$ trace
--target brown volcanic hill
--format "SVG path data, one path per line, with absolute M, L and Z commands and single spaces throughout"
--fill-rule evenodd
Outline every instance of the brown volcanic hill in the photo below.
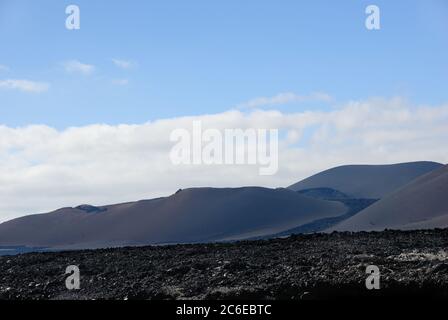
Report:
M 352 198 L 366 198 L 379 199 L 402 187 L 420 176 L 439 168 L 443 166 L 441 163 L 421 161 L 423 162 L 415 162 L 387 165 L 349 165 L 332 168 L 316 174 L 290 186 L 289 189 L 296 191 L 308 189 L 325 188 L 331 188 L 343 193 Z
M 448 227 L 448 166 L 444 166 L 421 177 L 362 211 L 351 218 L 342 222 L 329 230 L 348 231 L 362 231 L 390 229 L 419 229 L 442 228 Z
M 290 229 L 320 218 L 343 215 L 348 209 L 341 203 L 310 198 L 287 189 L 271 189 L 255 187 L 243 188 L 196 188 L 183 190 L 169 197 L 100 207 L 84 205 L 76 208 L 65 208 L 49 213 L 22 217 L 0 224 L 0 246 L 17 246 L 83 248 L 146 244 L 203 242 L 246 238 L 271 234 Z

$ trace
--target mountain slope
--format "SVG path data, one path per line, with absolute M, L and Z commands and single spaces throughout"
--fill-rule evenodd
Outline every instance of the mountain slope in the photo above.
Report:
M 348 209 L 340 203 L 310 198 L 286 189 L 270 189 L 254 187 L 229 189 L 199 188 L 183 190 L 169 197 L 100 207 L 95 207 L 86 205 L 74 208 L 64 208 L 51 213 L 23 217 L 0 224 L 0 246 L 17 245 L 40 247 L 88 248 L 140 244 L 186 242 L 201 242 L 247 238 L 281 232 L 321 218 L 343 215 Z
M 351 198 L 362 198 L 379 199 L 409 183 L 420 176 L 439 168 L 443 166 L 442 164 L 433 162 L 412 162 L 389 165 L 351 165 L 336 167 L 319 173 L 292 185 L 288 188 L 295 191 L 307 189 L 326 188 L 334 189 L 347 195 Z
M 421 177 L 399 190 L 395 192 L 362 211 L 355 216 L 345 221 L 330 229 L 330 230 L 349 231 L 362 231 L 390 229 L 418 229 L 441 228 L 448 227 L 448 166 L 444 166 Z

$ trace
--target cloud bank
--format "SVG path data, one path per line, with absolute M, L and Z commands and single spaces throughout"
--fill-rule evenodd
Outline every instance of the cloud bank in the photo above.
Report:
M 377 164 L 424 160 L 448 163 L 448 105 L 430 106 L 415 106 L 400 98 L 392 98 L 349 102 L 340 108 L 327 111 L 309 111 L 294 113 L 284 113 L 277 111 L 254 110 L 247 112 L 232 110 L 218 114 L 164 119 L 137 125 L 94 125 L 70 128 L 60 131 L 47 126 L 37 125 L 18 128 L 0 126 L 0 221 L 27 214 L 43 212 L 65 206 L 73 206 L 85 203 L 97 205 L 169 195 L 180 188 L 203 186 L 222 187 L 257 185 L 271 187 L 286 186 L 317 172 L 337 165 L 361 163 Z M 169 139 L 171 131 L 178 128 L 190 129 L 194 120 L 201 120 L 204 127 L 222 130 L 229 128 L 278 128 L 280 132 L 279 155 L 279 172 L 273 176 L 259 176 L 257 166 L 172 165 L 168 156 L 173 144 Z

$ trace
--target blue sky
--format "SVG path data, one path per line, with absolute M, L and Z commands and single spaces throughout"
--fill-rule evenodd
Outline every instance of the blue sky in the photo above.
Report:
M 155 119 L 222 112 L 258 97 L 272 97 L 285 92 L 306 95 L 319 92 L 333 96 L 332 105 L 379 96 L 383 97 L 402 96 L 417 104 L 438 104 L 446 102 L 448 75 L 448 3 L 442 0 L 420 1 L 331 1 L 267 1 L 255 0 L 197 1 L 108 1 L 0 0 L 0 66 L 0 80 L 21 79 L 48 84 L 48 89 L 38 94 L 0 87 L 0 124 L 14 127 L 32 124 L 44 124 L 58 128 L 98 123 L 141 123 Z M 371 3 L 381 8 L 381 30 L 369 31 L 364 27 L 365 9 Z M 65 6 L 75 4 L 81 8 L 81 30 L 71 31 L 65 29 Z M 326 108 L 328 102 L 294 102 L 274 106 L 285 112 L 293 112 L 308 108 Z M 92 66 L 91 73 L 66 72 L 69 60 Z M 119 59 L 133 63 L 130 68 L 118 68 L 111 59 Z

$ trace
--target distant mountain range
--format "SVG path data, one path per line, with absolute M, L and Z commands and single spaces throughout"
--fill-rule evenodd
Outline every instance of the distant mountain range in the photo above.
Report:
M 287 188 L 272 189 L 256 187 L 228 188 L 196 188 L 181 190 L 168 197 L 104 206 L 81 205 L 74 208 L 63 208 L 50 213 L 26 216 L 0 224 L 0 247 L 33 247 L 57 249 L 70 249 L 153 244 L 210 242 L 283 236 L 293 233 L 305 233 L 328 230 L 378 230 L 386 228 L 402 229 L 448 226 L 448 177 L 448 168 L 442 164 L 431 162 L 415 162 L 391 165 L 352 165 L 333 168 L 314 175 Z

